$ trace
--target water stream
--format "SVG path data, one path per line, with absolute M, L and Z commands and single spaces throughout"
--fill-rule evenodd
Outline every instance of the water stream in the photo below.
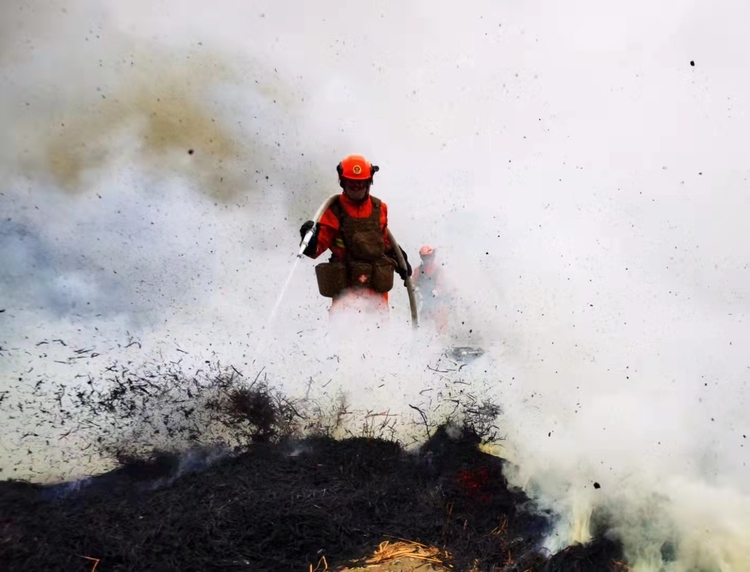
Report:
M 291 283 L 292 278 L 300 260 L 300 256 L 295 256 L 293 264 L 276 300 L 268 319 L 265 325 L 263 326 L 261 335 L 259 336 L 257 345 L 253 354 L 253 361 L 263 354 L 270 335 L 272 326 L 276 318 L 277 313 L 283 299 Z

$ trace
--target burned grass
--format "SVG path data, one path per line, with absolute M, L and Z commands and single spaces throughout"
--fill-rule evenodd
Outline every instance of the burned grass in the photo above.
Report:
M 97 558 L 104 570 L 304 570 L 319 563 L 324 556 L 330 565 L 358 559 L 372 553 L 387 535 L 441 547 L 457 566 L 469 567 L 473 562 L 523 557 L 532 547 L 543 520 L 523 511 L 524 499 L 503 486 L 500 460 L 467 449 L 463 460 L 453 459 L 444 468 L 444 455 L 429 448 L 420 456 L 407 455 L 396 443 L 372 439 L 334 440 L 322 437 L 302 441 L 255 444 L 249 451 L 173 480 L 180 462 L 165 456 L 126 465 L 116 471 L 87 480 L 77 491 L 66 485 L 43 487 L 5 482 L 0 490 L 0 531 L 0 558 L 13 570 L 90 570 L 91 564 L 81 556 Z M 467 473 L 478 463 L 501 480 L 480 477 L 475 482 Z
M 591 570 L 619 570 L 619 545 L 603 540 L 566 550 L 548 559 L 539 548 L 554 522 L 554 515 L 541 513 L 523 492 L 510 489 L 503 474 L 503 459 L 481 452 L 482 431 L 493 429 L 484 406 L 460 426 L 441 424 L 417 451 L 408 452 L 397 442 L 370 436 L 336 440 L 320 431 L 321 423 L 261 382 L 237 383 L 237 376 L 226 372 L 209 377 L 153 376 L 121 371 L 100 391 L 92 383 L 74 393 L 65 409 L 71 413 L 65 419 L 93 429 L 100 450 L 117 458 L 117 469 L 79 481 L 45 485 L 14 481 L 0 482 L 0 560 L 5 570 L 88 571 L 168 571 L 245 570 L 254 572 L 333 569 L 343 565 L 363 565 L 410 553 L 426 562 L 464 571 Z M 160 449 L 153 444 L 166 434 L 179 447 Z
M 328 566 L 357 562 L 364 564 L 385 542 L 412 541 L 432 548 L 424 553 L 430 560 L 460 570 L 612 570 L 617 547 L 603 544 L 573 548 L 548 560 L 538 551 L 538 543 L 551 524 L 551 515 L 540 515 L 521 492 L 510 490 L 502 474 L 502 460 L 478 451 L 471 434 L 453 440 L 442 429 L 416 454 L 405 453 L 397 443 L 363 437 L 337 441 L 326 437 L 255 444 L 246 452 L 219 460 L 200 470 L 178 475 L 183 460 L 165 455 L 127 465 L 79 484 L 45 486 L 9 481 L 0 484 L 0 558 L 8 570 L 91 571 L 93 557 L 99 561 L 100 570 L 127 571 L 134 570 L 227 570 L 286 571 L 315 569 L 324 559 Z

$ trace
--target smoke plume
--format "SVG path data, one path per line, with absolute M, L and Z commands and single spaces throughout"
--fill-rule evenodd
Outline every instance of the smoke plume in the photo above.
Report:
M 746 569 L 750 520 L 747 405 L 750 242 L 746 241 L 748 117 L 746 6 L 736 1 L 718 7 L 637 1 L 607 8 L 588 0 L 565 4 L 387 4 L 134 2 L 108 6 L 81 0 L 49 3 L 5 2 L 0 11 L 0 210 L 1 371 L 8 390 L 3 407 L 28 394 L 39 380 L 97 378 L 109 359 L 178 362 L 187 369 L 217 359 L 250 372 L 262 371 L 287 394 L 334 403 L 343 395 L 351 412 L 349 432 L 376 414 L 395 418 L 393 429 L 407 440 L 421 430 L 419 410 L 440 417 L 457 397 L 501 402 L 504 451 L 518 466 L 508 477 L 561 519 L 546 544 L 552 551 L 588 538 L 602 521 L 622 542 L 636 570 Z M 433 243 L 457 294 L 447 338 L 427 329 L 411 335 L 407 299 L 399 280 L 391 296 L 391 320 L 384 325 L 359 316 L 344 324 L 330 323 L 308 259 L 297 264 L 273 322 L 268 318 L 293 265 L 299 227 L 337 187 L 334 166 L 351 151 L 363 153 L 380 167 L 372 192 L 388 204 L 391 230 L 416 266 L 420 244 Z M 480 345 L 486 355 L 466 367 L 449 362 L 442 351 L 451 345 Z M 0 442 L 16 464 L 25 414 L 16 410 Z

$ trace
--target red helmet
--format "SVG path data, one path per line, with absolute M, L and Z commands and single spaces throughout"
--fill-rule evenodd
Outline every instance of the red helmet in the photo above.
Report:
M 435 250 L 434 247 L 428 244 L 424 244 L 420 249 L 419 253 L 421 257 L 424 257 L 433 255 Z
M 379 171 L 379 167 L 373 165 L 361 155 L 357 154 L 352 154 L 343 159 L 337 166 L 337 171 L 340 179 L 363 180 L 371 180 L 375 172 Z

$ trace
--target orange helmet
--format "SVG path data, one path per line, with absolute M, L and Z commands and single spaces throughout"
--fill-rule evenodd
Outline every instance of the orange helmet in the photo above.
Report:
M 374 166 L 361 155 L 357 154 L 352 154 L 343 159 L 337 166 L 337 171 L 340 179 L 363 180 L 371 180 L 375 172 L 379 171 L 379 166 Z
M 433 255 L 435 250 L 434 247 L 428 244 L 424 244 L 420 249 L 419 253 L 421 257 L 425 257 L 428 256 Z

